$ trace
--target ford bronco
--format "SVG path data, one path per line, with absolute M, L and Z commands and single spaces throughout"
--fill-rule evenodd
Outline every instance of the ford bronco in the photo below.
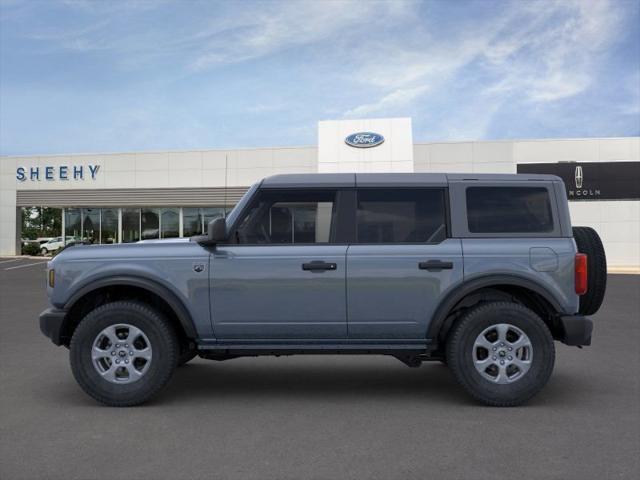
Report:
M 57 345 L 69 347 L 71 369 L 82 390 L 97 400 L 111 406 L 130 406 L 150 400 L 168 382 L 175 368 L 196 357 L 220 361 L 248 356 L 304 354 L 380 354 L 393 356 L 412 368 L 426 361 L 444 361 L 460 384 L 479 402 L 497 407 L 521 404 L 541 390 L 551 375 L 555 360 L 554 340 L 577 347 L 591 344 L 592 322 L 588 317 L 600 309 L 606 286 L 606 259 L 598 233 L 587 227 L 572 228 L 564 186 L 559 177 L 544 175 L 413 174 L 297 174 L 271 176 L 252 186 L 227 217 L 210 221 L 206 235 L 185 239 L 152 240 L 130 244 L 66 246 L 47 266 L 47 290 L 52 306 L 40 315 L 40 329 Z

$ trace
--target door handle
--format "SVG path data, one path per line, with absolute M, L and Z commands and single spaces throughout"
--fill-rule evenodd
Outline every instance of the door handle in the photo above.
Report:
M 453 269 L 453 262 L 444 261 L 436 260 L 430 260 L 423 262 L 419 262 L 419 269 L 423 270 L 434 271 L 440 271 L 446 269 Z
M 302 269 L 306 271 L 319 272 L 330 270 L 337 270 L 337 263 L 330 263 L 322 261 L 310 261 L 312 262 L 302 264 Z

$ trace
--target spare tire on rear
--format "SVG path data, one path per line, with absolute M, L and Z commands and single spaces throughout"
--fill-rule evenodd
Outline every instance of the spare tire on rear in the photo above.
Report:
M 573 233 L 578 252 L 583 253 L 587 255 L 587 275 L 588 285 L 586 293 L 580 297 L 580 302 L 579 313 L 583 315 L 593 315 L 598 311 L 603 301 L 606 289 L 607 269 L 606 256 L 602 242 L 597 232 L 592 227 L 573 227 Z

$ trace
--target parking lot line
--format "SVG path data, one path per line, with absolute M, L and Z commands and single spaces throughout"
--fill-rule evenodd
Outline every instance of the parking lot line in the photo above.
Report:
M 10 270 L 28 267 L 30 266 L 41 265 L 44 263 L 41 261 L 40 261 L 39 262 L 21 265 L 6 268 L 3 270 Z
M 15 262 L 21 259 L 17 258 L 15 259 L 0 261 L 0 264 L 8 263 L 13 262 Z

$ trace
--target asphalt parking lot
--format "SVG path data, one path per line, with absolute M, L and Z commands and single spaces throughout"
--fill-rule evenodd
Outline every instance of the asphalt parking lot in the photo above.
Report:
M 0 259 L 0 479 L 231 479 L 282 479 L 545 478 L 572 479 L 637 478 L 640 474 L 640 374 L 640 275 L 611 275 L 604 307 L 595 318 L 594 345 L 582 350 L 559 345 L 555 371 L 547 387 L 526 406 L 510 409 L 487 408 L 471 402 L 443 365 L 429 364 L 411 370 L 393 358 L 345 356 L 337 357 L 308 356 L 241 359 L 217 363 L 198 359 L 177 370 L 167 389 L 151 403 L 137 408 L 119 409 L 100 406 L 80 390 L 70 373 L 67 350 L 56 347 L 40 334 L 36 317 L 46 306 L 43 259 Z

